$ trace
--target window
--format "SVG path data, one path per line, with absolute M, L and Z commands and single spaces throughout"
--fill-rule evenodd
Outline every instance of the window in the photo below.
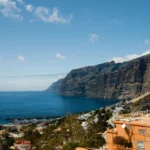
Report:
M 145 130 L 141 129 L 139 129 L 138 132 L 140 134 L 145 134 Z
M 20 146 L 20 148 L 27 148 L 27 146 Z
M 137 146 L 136 150 L 144 150 L 144 142 L 142 141 L 137 141 Z

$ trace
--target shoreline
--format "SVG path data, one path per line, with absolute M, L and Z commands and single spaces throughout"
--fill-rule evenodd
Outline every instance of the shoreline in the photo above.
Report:
M 45 116 L 29 117 L 20 117 L 16 118 L 18 117 L 14 118 L 16 117 L 12 118 L 5 118 L 5 121 L 8 121 L 8 123 L 0 123 L 1 126 L 18 125 L 16 124 L 23 125 L 34 124 L 42 122 L 51 122 L 56 121 L 67 116 L 67 113 L 66 115 L 62 116 L 64 115 L 60 116 Z M 87 111 L 79 112 L 75 113 L 71 113 L 72 115 L 81 114 L 91 113 L 92 112 L 103 108 L 105 107 L 99 107 L 101 108 L 94 109 Z M 119 101 L 119 103 L 117 100 L 117 103 L 110 105 L 109 105 L 104 108 L 111 109 L 111 107 L 116 106 L 122 104 L 123 101 Z

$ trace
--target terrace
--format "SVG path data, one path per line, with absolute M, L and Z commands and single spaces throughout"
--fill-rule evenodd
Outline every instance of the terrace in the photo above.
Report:
M 115 122 L 119 122 L 117 121 L 121 122 L 125 122 L 129 124 L 138 124 L 136 125 L 140 124 L 147 125 L 149 126 L 150 124 L 150 110 L 145 110 L 147 111 L 140 111 L 127 114 L 123 114 L 119 115 L 117 113 L 114 117 Z

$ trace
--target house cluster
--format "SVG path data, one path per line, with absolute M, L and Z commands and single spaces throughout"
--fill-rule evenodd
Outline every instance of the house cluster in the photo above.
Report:
M 15 141 L 14 145 L 11 146 L 10 149 L 21 150 L 31 150 L 31 141 L 22 140 L 18 140 L 16 139 L 21 139 L 23 136 L 24 135 L 22 131 L 21 133 L 21 130 L 22 126 L 20 125 L 4 125 L 4 127 L 3 125 L 4 129 L 0 130 L 0 137 L 1 137 L 6 133 L 8 134 L 9 138 L 13 138 Z M 38 132 L 42 134 L 47 124 L 47 122 L 43 122 L 38 124 L 37 125 L 35 129 L 35 130 L 40 131 Z

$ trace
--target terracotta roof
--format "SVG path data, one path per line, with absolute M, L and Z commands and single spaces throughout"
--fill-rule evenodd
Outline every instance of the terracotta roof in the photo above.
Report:
M 75 149 L 77 150 L 89 150 L 87 149 L 78 147 L 78 148 Z
M 15 144 L 31 144 L 31 142 L 29 141 L 16 141 Z

